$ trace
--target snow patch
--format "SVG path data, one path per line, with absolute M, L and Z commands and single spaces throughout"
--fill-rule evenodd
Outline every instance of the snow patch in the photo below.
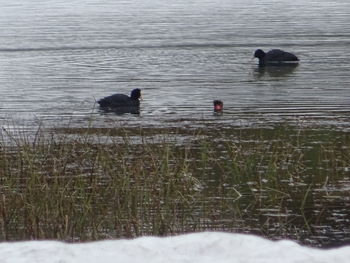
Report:
M 142 237 L 130 240 L 111 240 L 83 243 L 67 243 L 55 241 L 42 241 L 8 242 L 0 243 L 0 263 L 7 263 L 81 263 L 125 263 L 193 263 L 211 263 L 215 262 L 224 263 L 295 263 L 308 262 L 327 263 L 331 262 L 348 263 L 350 256 L 350 246 L 334 249 L 324 250 L 300 246 L 295 242 L 286 240 L 278 241 L 272 241 L 259 237 L 251 235 L 216 232 L 203 232 L 167 237 Z

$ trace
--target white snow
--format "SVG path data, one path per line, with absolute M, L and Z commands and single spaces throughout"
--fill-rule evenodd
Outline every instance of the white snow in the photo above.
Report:
M 170 237 L 143 237 L 130 240 L 110 240 L 94 242 L 72 244 L 55 241 L 41 241 L 7 242 L 0 243 L 0 263 L 7 263 L 92 263 L 109 263 L 113 262 L 144 263 L 173 263 L 177 262 L 188 263 L 254 263 L 278 263 L 325 262 L 348 263 L 350 258 L 350 246 L 328 250 L 315 249 L 301 246 L 294 242 L 285 240 L 281 241 L 272 241 L 251 235 L 216 232 L 203 232 Z

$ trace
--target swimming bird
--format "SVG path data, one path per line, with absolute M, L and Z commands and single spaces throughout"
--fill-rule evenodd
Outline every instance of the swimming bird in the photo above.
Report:
M 98 101 L 100 107 L 105 108 L 116 108 L 135 107 L 139 107 L 140 103 L 140 99 L 142 99 L 141 92 L 141 90 L 137 88 L 132 90 L 131 93 L 130 97 L 126 95 L 122 94 L 116 94 L 103 98 Z
M 262 50 L 261 49 L 257 49 L 254 54 L 254 58 L 255 57 L 259 59 L 259 66 L 264 66 L 268 64 L 274 64 L 286 62 L 295 62 L 299 61 L 298 57 L 291 53 L 278 49 L 273 49 L 269 51 L 266 53 Z
M 220 100 L 215 100 L 213 101 L 214 107 L 214 112 L 222 112 L 223 108 L 223 102 Z

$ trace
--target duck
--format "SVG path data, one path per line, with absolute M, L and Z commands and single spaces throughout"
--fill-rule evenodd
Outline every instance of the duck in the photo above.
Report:
M 291 53 L 284 51 L 280 49 L 273 49 L 265 53 L 262 49 L 257 49 L 254 54 L 254 58 L 255 57 L 259 59 L 259 66 L 264 66 L 270 64 L 277 65 L 275 64 L 280 64 L 284 62 L 298 62 L 299 60 L 297 56 Z
M 213 101 L 214 107 L 214 112 L 222 112 L 223 110 L 223 102 L 220 100 L 215 100 Z
M 103 98 L 98 101 L 97 101 L 101 108 L 118 108 L 135 107 L 139 107 L 140 103 L 141 98 L 142 99 L 141 91 L 142 90 L 137 88 L 132 90 L 130 96 L 123 94 L 116 94 L 109 96 Z

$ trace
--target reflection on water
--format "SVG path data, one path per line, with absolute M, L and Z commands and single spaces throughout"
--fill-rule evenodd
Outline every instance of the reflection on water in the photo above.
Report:
M 287 77 L 293 73 L 299 65 L 295 63 L 283 63 L 285 64 L 274 65 L 270 65 L 261 67 L 259 66 L 254 69 L 254 75 L 255 73 L 257 79 L 260 79 L 266 75 L 269 77 L 274 78 L 280 78 Z
M 139 115 L 140 113 L 140 106 L 131 106 L 125 107 L 125 106 L 123 107 L 114 107 L 112 108 L 100 107 L 100 112 L 105 114 L 112 113 L 117 114 L 115 115 L 132 114 Z

